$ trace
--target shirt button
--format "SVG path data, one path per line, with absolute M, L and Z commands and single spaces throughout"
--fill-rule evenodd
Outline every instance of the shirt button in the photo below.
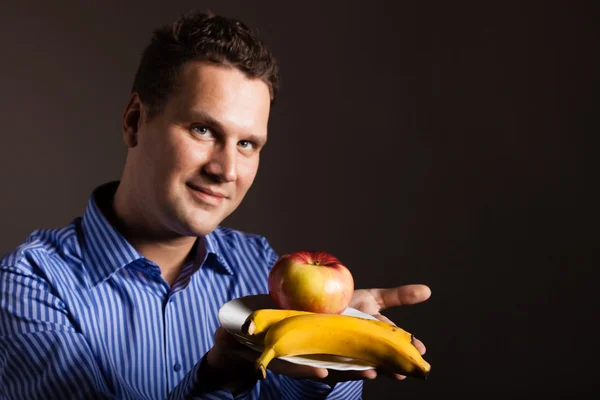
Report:
M 179 372 L 180 371 L 182 367 L 180 363 L 175 363 L 173 367 L 173 368 L 175 372 Z

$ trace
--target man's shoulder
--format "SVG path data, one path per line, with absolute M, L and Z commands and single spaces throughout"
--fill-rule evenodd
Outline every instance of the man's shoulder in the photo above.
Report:
M 240 273 L 244 276 L 248 275 L 255 276 L 260 276 L 271 267 L 277 258 L 277 254 L 273 249 L 264 234 L 248 232 L 223 226 L 218 226 L 207 238 L 209 242 L 208 250 L 215 253 L 221 263 L 235 273 Z
M 261 234 L 248 232 L 224 226 L 218 226 L 210 235 L 220 246 L 224 246 L 231 250 L 234 249 L 246 246 L 254 246 L 258 248 L 270 249 L 270 247 L 267 238 Z
M 277 255 L 265 235 L 257 233 L 253 233 L 219 225 L 209 236 L 209 240 L 211 243 L 212 250 L 226 259 L 232 258 L 231 262 L 233 262 L 233 258 L 251 260 L 267 260 L 270 265 L 277 256 Z
M 77 226 L 80 219 L 78 218 L 66 226 L 58 228 L 51 228 L 37 229 L 33 231 L 27 236 L 25 240 L 0 258 L 0 267 L 5 268 L 18 269 L 41 265 L 47 260 L 57 257 L 71 256 L 76 256 L 79 251 L 77 232 Z

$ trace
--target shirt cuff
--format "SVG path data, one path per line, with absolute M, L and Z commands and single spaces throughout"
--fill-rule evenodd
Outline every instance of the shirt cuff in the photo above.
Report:
M 286 377 L 282 377 L 281 384 L 282 399 L 288 400 L 303 399 L 325 399 L 332 390 L 331 386 L 327 385 L 327 384 L 306 379 L 293 379 Z
M 207 363 L 205 355 L 192 369 L 177 386 L 169 398 L 170 400 L 181 399 L 204 399 L 202 398 L 235 400 L 247 398 L 251 394 L 256 382 L 247 382 L 247 387 L 235 395 L 230 390 L 221 388 L 225 383 L 222 376 L 216 373 Z

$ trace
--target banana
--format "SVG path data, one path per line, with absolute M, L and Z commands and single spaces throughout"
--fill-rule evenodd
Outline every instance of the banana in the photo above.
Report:
M 292 316 L 312 314 L 311 312 L 294 310 L 280 309 L 258 309 L 251 313 L 246 319 L 241 328 L 242 333 L 249 335 L 253 335 L 257 336 L 266 333 L 272 325 L 281 320 Z
M 420 353 L 412 343 L 402 340 L 391 330 L 378 324 L 373 324 L 368 320 L 347 315 L 315 313 L 311 314 L 290 316 L 272 325 L 265 335 L 264 343 L 265 347 L 255 363 L 259 379 L 266 379 L 266 369 L 272 358 L 301 355 L 327 354 L 363 360 L 381 368 L 404 375 L 425 379 L 429 374 L 431 368 L 429 363 L 423 359 Z
M 264 335 L 272 325 L 284 319 L 292 316 L 301 315 L 315 314 L 315 313 L 304 311 L 276 309 L 258 309 L 251 313 L 245 321 L 241 329 L 244 334 L 257 336 Z M 352 316 L 352 318 L 360 318 L 373 324 L 379 325 L 384 328 L 390 330 L 399 336 L 403 340 L 410 342 L 412 341 L 412 334 L 396 326 L 383 321 L 363 318 L 356 316 Z

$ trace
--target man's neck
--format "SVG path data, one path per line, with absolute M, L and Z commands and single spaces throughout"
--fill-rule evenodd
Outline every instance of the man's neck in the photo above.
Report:
M 117 203 L 124 200 L 118 199 L 119 189 L 113 196 L 106 193 L 106 197 L 97 199 L 97 203 L 107 219 L 139 253 L 159 266 L 163 278 L 172 288 L 184 267 L 195 259 L 197 237 L 183 237 L 179 236 L 169 237 L 152 235 L 153 230 L 146 227 L 144 223 L 135 218 L 136 213 Z
M 196 251 L 195 243 L 197 239 L 192 241 L 189 240 L 194 238 L 185 238 L 186 240 L 166 242 L 156 241 L 149 241 L 143 238 L 130 237 L 124 236 L 143 256 L 157 264 L 161 270 L 161 275 L 166 282 L 172 287 L 176 281 L 184 267 L 195 259 Z

